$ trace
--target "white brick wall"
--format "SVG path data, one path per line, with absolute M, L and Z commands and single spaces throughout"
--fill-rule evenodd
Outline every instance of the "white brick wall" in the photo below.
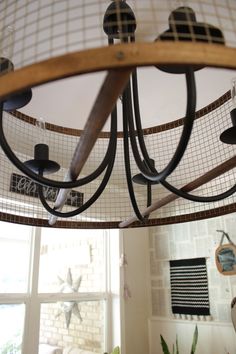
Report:
M 149 228 L 149 243 L 151 282 L 152 310 L 152 315 L 161 317 L 172 318 L 170 292 L 169 263 L 169 259 L 179 259 L 199 257 L 207 257 L 207 265 L 209 286 L 210 308 L 213 321 L 231 322 L 230 313 L 230 303 L 233 297 L 236 296 L 236 276 L 225 276 L 220 274 L 217 270 L 215 263 L 215 251 L 219 244 L 222 235 L 215 230 L 219 229 L 224 230 L 229 233 L 232 240 L 236 243 L 236 214 L 230 214 L 222 217 L 199 221 Z

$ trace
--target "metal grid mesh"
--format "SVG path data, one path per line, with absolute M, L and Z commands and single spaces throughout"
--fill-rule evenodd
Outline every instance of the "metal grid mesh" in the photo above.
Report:
M 235 155 L 235 146 L 222 144 L 219 140 L 220 133 L 231 125 L 229 114 L 232 102 L 228 100 L 212 111 L 199 118 L 195 122 L 193 133 L 185 155 L 178 167 L 168 179 L 173 185 L 180 187 L 194 180 L 213 168 Z M 125 176 L 122 138 L 119 138 L 115 166 L 110 181 L 101 197 L 87 211 L 76 217 L 65 220 L 68 224 L 72 221 L 87 223 L 94 222 L 103 222 L 113 224 L 126 219 L 133 214 L 127 190 Z M 12 173 L 19 173 L 1 152 L 1 197 L 0 212 L 12 214 L 12 220 L 16 221 L 17 215 L 21 215 L 48 220 L 48 214 L 42 207 L 38 199 L 34 197 L 16 193 L 9 191 L 9 187 Z M 8 140 L 18 157 L 23 161 L 32 158 L 34 144 L 39 142 L 40 133 L 37 127 L 15 117 L 8 113 L 4 113 L 4 129 Z M 158 128 L 149 129 L 149 133 L 145 137 L 146 142 L 150 155 L 155 161 L 158 171 L 165 166 L 174 152 L 182 127 L 177 123 L 177 128 L 156 132 Z M 46 130 L 46 134 L 41 138 L 50 146 L 50 158 L 61 164 L 62 169 L 51 177 L 62 181 L 69 164 L 75 147 L 80 136 L 69 136 L 65 134 Z M 179 199 L 161 208 L 151 215 L 151 219 L 171 218 L 171 222 L 178 221 L 178 216 L 202 212 L 235 203 L 235 195 L 220 202 L 208 203 L 197 203 Z M 224 191 L 235 184 L 236 171 L 233 169 L 193 192 L 195 194 L 210 196 Z M 109 139 L 101 137 L 97 142 L 82 172 L 81 177 L 90 174 L 103 159 Z M 84 202 L 94 193 L 101 180 L 102 176 L 94 182 L 78 189 L 84 194 Z M 146 186 L 135 185 L 138 203 L 141 210 L 146 208 Z M 158 185 L 152 187 L 153 201 L 161 199 L 169 193 L 162 187 Z M 133 159 L 131 159 L 132 172 L 133 176 L 138 172 Z M 71 210 L 70 206 L 65 206 L 63 210 Z
M 104 14 L 110 2 L 106 0 L 88 0 L 84 1 L 70 0 L 29 0 L 1 0 L 0 21 L 1 25 L 0 46 L 1 56 L 6 57 L 14 62 L 15 69 L 17 68 L 66 53 L 107 45 L 107 37 L 103 30 L 103 22 Z M 136 40 L 154 42 L 157 38 L 161 39 L 203 41 L 221 43 L 222 40 L 211 26 L 219 28 L 223 33 L 226 45 L 234 47 L 236 43 L 236 5 L 234 0 L 197 0 L 185 1 L 163 0 L 129 0 L 128 3 L 135 15 L 137 23 Z M 168 17 L 172 11 L 181 7 L 180 18 Z M 117 16 L 119 22 L 118 26 L 122 26 L 122 18 L 119 10 Z M 191 8 L 195 13 L 195 18 L 191 17 L 191 12 L 186 12 L 186 8 Z M 166 32 L 164 37 L 159 35 L 166 31 L 171 27 L 171 32 Z M 126 20 L 127 24 L 131 24 L 132 20 Z M 107 27 L 111 26 L 115 23 L 111 21 Z
M 235 155 L 235 147 L 221 143 L 219 139 L 220 132 L 224 131 L 225 127 L 229 127 L 231 122 L 229 116 L 231 102 L 229 101 L 220 107 L 196 121 L 190 143 L 182 160 L 177 168 L 174 172 L 168 179 L 171 183 L 179 188 L 183 186 L 187 183 L 193 181 L 211 169 Z M 176 207 L 178 214 L 185 214 L 208 210 L 209 208 L 213 209 L 234 202 L 234 196 L 219 202 L 214 202 L 209 204 L 184 201 L 180 199 L 158 211 L 155 216 L 164 216 L 166 212 L 174 215 Z M 212 181 L 197 189 L 192 194 L 209 196 L 218 194 L 234 185 L 235 172 L 233 170 L 226 173 Z M 161 154 L 162 160 L 159 164 L 163 167 L 167 160 L 173 153 L 175 144 L 178 140 L 178 137 L 182 128 L 181 127 L 168 131 L 168 139 L 166 136 L 167 132 L 159 133 L 157 138 L 161 146 L 164 146 L 165 151 Z
M 10 59 L 17 69 L 33 63 L 67 53 L 107 45 L 107 37 L 103 30 L 103 18 L 110 1 L 94 0 L 79 1 L 75 0 L 20 0 L 16 1 L 1 0 L 0 21 L 1 25 L 0 46 L 1 57 Z M 176 1 L 132 0 L 127 1 L 135 14 L 137 22 L 136 40 L 152 42 L 156 40 L 185 40 L 213 42 L 222 44 L 223 40 L 228 47 L 236 47 L 236 2 L 231 0 Z M 230 146 L 223 146 L 218 139 L 220 133 L 230 125 L 229 113 L 231 104 L 227 102 L 196 122 L 191 142 L 180 165 L 170 178 L 171 182 L 179 187 L 194 179 L 235 154 L 235 149 Z M 110 181 L 102 196 L 88 211 L 73 219 L 79 222 L 116 222 L 128 218 L 132 213 L 125 180 L 122 140 L 118 140 L 118 150 L 114 170 Z M 45 220 L 49 217 L 36 198 L 8 191 L 12 172 L 17 173 L 1 152 L 1 198 L 0 211 L 7 214 L 8 221 L 18 222 L 17 215 L 25 216 L 25 223 L 32 223 L 31 217 Z M 26 160 L 32 157 L 34 143 L 38 142 L 39 131 L 33 126 L 15 118 L 6 112 L 4 124 L 9 142 L 20 158 Z M 79 137 L 48 131 L 44 138 L 50 147 L 50 158 L 60 163 L 62 168 L 54 177 L 62 181 Z M 181 126 L 177 128 L 147 135 L 145 139 L 151 155 L 155 160 L 158 169 L 164 166 L 172 155 L 180 134 Z M 151 216 L 161 218 L 173 217 L 172 221 L 180 215 L 190 214 L 232 204 L 235 196 L 219 203 L 201 204 L 179 200 L 164 207 Z M 200 194 L 210 195 L 222 192 L 235 182 L 235 173 L 232 171 L 199 189 Z M 86 176 L 102 160 L 109 140 L 103 138 L 98 140 L 88 161 L 81 174 Z M 146 188 L 138 185 L 135 188 L 140 209 L 146 208 Z M 80 189 L 86 200 L 93 194 L 99 183 L 99 179 L 88 186 Z M 153 199 L 160 199 L 168 193 L 156 185 L 153 189 Z M 194 9 L 196 18 L 187 9 L 180 10 L 176 19 L 172 12 L 172 17 L 168 17 L 173 10 L 183 6 Z M 133 24 L 127 20 L 122 22 L 121 13 L 117 13 L 118 26 Z M 5 68 L 1 61 L 1 72 L 13 70 L 7 61 Z M 133 174 L 137 173 L 133 159 L 131 161 Z M 219 37 L 219 32 L 215 31 L 215 26 L 223 33 L 223 37 Z M 122 30 L 118 36 L 123 39 Z M 107 26 L 111 26 L 115 23 L 111 22 Z M 66 205 L 64 210 L 70 209 Z

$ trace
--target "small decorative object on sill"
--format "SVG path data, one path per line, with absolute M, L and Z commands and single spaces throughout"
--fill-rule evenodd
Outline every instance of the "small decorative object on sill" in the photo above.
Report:
M 222 235 L 219 247 L 216 249 L 215 254 L 215 260 L 217 268 L 220 273 L 224 275 L 235 275 L 236 273 L 236 246 L 232 241 L 229 236 L 225 231 L 221 230 L 217 230 L 217 232 L 221 232 L 223 234 Z M 224 238 L 226 237 L 228 241 L 228 243 L 227 244 L 223 244 Z
M 208 290 L 208 284 L 206 262 L 206 258 L 195 258 L 193 259 L 186 259 L 180 260 L 170 261 L 171 294 L 172 310 L 173 314 L 179 314 L 182 318 L 186 319 L 186 315 L 193 315 L 202 316 L 198 318 L 201 319 L 210 315 L 209 295 Z

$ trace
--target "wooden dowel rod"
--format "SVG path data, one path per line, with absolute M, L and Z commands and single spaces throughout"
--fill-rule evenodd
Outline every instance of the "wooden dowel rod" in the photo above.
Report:
M 127 69 L 115 70 L 110 70 L 107 75 L 99 92 L 91 111 L 83 131 L 74 152 L 68 173 L 65 177 L 64 181 L 73 181 L 77 179 L 90 154 L 103 127 L 106 121 L 113 109 L 117 101 L 118 97 L 124 89 L 129 79 L 132 68 Z M 65 203 L 70 190 L 66 189 L 61 189 L 58 194 L 55 204 L 56 210 L 61 210 Z M 49 224 L 52 225 L 57 221 L 57 217 L 52 215 L 49 219 Z
M 230 170 L 236 166 L 236 155 L 228 160 L 217 166 L 203 175 L 191 182 L 182 187 L 181 190 L 188 192 L 192 191 L 209 182 L 214 179 Z M 142 213 L 143 217 L 147 216 L 152 212 L 157 210 L 162 207 L 179 198 L 180 197 L 172 193 L 171 193 L 161 199 L 155 202 L 150 206 L 143 211 Z M 119 226 L 121 228 L 127 227 L 137 220 L 136 216 L 134 216 L 120 223 Z

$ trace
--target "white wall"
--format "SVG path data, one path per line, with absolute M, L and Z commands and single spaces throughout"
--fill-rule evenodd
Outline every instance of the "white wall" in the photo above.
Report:
M 152 318 L 149 323 L 150 333 L 150 354 L 163 354 L 160 344 L 160 335 L 162 335 L 167 343 L 171 351 L 177 335 L 178 336 L 179 350 L 181 354 L 190 354 L 194 330 L 197 322 L 198 329 L 198 340 L 196 354 L 236 354 L 236 336 L 232 326 L 230 323 L 200 322 L 181 321 L 162 319 L 156 319 Z
M 231 320 L 230 307 L 232 298 L 236 296 L 236 275 L 232 276 L 224 276 L 218 272 L 215 263 L 215 251 L 219 244 L 222 235 L 215 230 L 219 229 L 229 233 L 232 241 L 236 243 L 236 214 L 231 214 L 221 217 L 188 223 L 149 228 L 150 275 L 152 308 L 152 315 L 149 320 L 150 346 L 150 354 L 161 354 L 160 335 L 161 333 L 172 349 L 177 334 L 180 344 L 180 354 L 190 353 L 191 343 L 195 325 L 198 324 L 199 334 L 199 338 L 197 348 L 197 354 L 236 354 L 236 337 Z M 207 257 L 207 263 L 211 319 L 208 317 L 206 321 L 200 320 L 195 316 L 192 320 L 178 319 L 174 319 L 171 309 L 170 282 L 169 271 L 169 260 L 189 258 L 195 257 Z
M 124 282 L 128 285 L 131 295 L 131 297 L 127 299 L 123 299 L 122 334 L 123 339 L 122 354 L 145 354 L 149 352 L 148 333 L 149 300 L 149 294 L 150 294 L 148 278 L 149 270 L 149 262 L 147 262 L 148 256 L 148 228 L 141 228 L 139 229 L 128 229 L 122 231 L 123 237 L 123 249 L 127 258 L 128 263 L 127 266 L 123 267 L 123 284 Z

